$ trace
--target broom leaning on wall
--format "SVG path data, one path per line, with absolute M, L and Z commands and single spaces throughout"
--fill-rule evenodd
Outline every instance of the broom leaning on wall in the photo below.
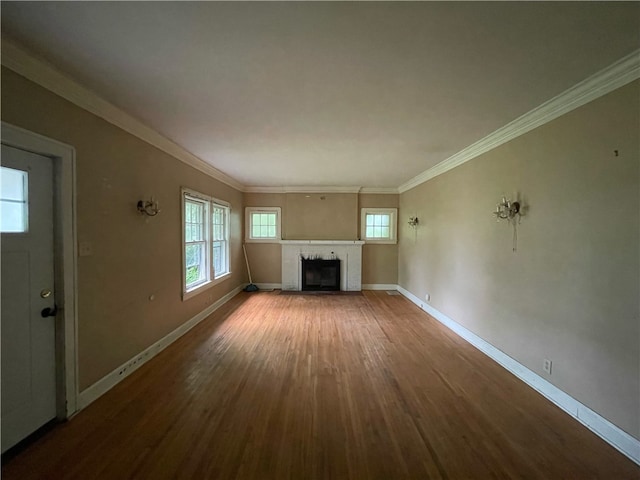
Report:
M 246 292 L 254 292 L 259 290 L 259 289 L 252 281 L 249 263 L 245 246 L 245 244 L 243 244 L 243 248 L 245 260 L 247 268 L 250 283 L 244 288 L 245 293 Z

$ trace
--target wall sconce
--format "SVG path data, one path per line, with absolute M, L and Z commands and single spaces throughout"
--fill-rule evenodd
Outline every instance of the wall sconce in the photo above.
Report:
M 516 216 L 521 217 L 521 213 L 520 210 L 521 206 L 520 202 L 516 201 L 512 201 L 503 196 L 502 201 L 496 205 L 496 210 L 492 213 L 496 216 L 496 220 L 506 219 L 509 222 L 515 218 Z
M 419 220 L 417 216 L 411 216 L 413 217 L 409 217 L 409 219 L 408 223 L 410 227 L 415 228 L 418 226 L 419 222 Z
M 513 239 L 512 248 L 513 252 L 517 252 L 517 226 L 523 214 L 522 211 L 522 204 L 518 201 L 512 201 L 503 196 L 501 202 L 496 205 L 496 209 L 493 213 L 496 217 L 496 221 L 498 222 L 503 219 L 506 219 L 508 223 L 513 226 Z M 516 222 L 516 215 L 518 218 L 518 222 Z
M 139 213 L 144 215 L 151 216 L 156 216 L 160 211 L 158 202 L 156 202 L 152 196 L 150 200 L 141 200 L 137 202 L 137 209 Z

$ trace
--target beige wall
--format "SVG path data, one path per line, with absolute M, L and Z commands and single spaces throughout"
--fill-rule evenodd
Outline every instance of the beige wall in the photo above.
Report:
M 283 209 L 283 239 L 292 240 L 292 239 L 301 240 L 309 239 L 316 240 L 358 240 L 357 226 L 358 216 L 358 194 L 336 193 L 287 193 L 285 197 L 285 205 Z
M 246 273 L 241 250 L 242 214 L 242 194 L 186 165 L 135 137 L 3 68 L 2 73 L 2 120 L 71 145 L 77 150 L 77 221 L 78 241 L 92 243 L 93 255 L 78 258 L 78 345 L 80 390 L 84 389 L 203 310 L 207 306 L 245 281 Z M 231 228 L 231 278 L 185 302 L 181 300 L 181 281 L 182 275 L 180 189 L 182 185 L 230 202 L 232 207 Z M 153 195 L 159 200 L 162 211 L 157 217 L 148 219 L 136 213 L 136 201 Z
M 640 403 L 639 222 L 639 85 L 637 81 L 401 195 L 399 199 L 399 246 L 364 245 L 363 283 L 398 283 L 421 298 L 428 291 L 432 305 L 542 376 L 542 358 L 553 360 L 553 375 L 545 378 L 636 437 L 640 439 Z M 243 206 L 282 206 L 284 238 L 357 239 L 360 207 L 389 207 L 398 204 L 398 195 L 324 194 L 326 200 L 298 195 L 242 194 L 180 162 L 131 135 L 3 68 L 2 73 L 2 120 L 74 146 L 77 152 L 77 197 L 78 241 L 92 243 L 93 255 L 78 258 L 79 292 L 79 377 L 81 391 L 246 280 L 241 250 Z M 180 190 L 181 185 L 232 202 L 232 278 L 183 303 L 181 299 L 181 241 Z M 518 252 L 511 252 L 512 232 L 506 224 L 494 222 L 490 212 L 501 195 L 517 192 L 528 207 L 518 231 Z M 280 283 L 280 245 L 249 244 L 249 254 L 255 282 Z M 163 212 L 150 220 L 135 213 L 136 200 L 153 195 L 160 200 Z M 413 214 L 421 218 L 418 231 L 411 230 L 404 220 Z
M 634 436 L 640 439 L 640 380 L 639 245 L 640 89 L 638 81 L 599 99 L 405 193 L 400 196 L 400 219 L 417 214 L 421 224 L 416 234 L 401 221 L 399 252 L 399 284 L 420 298 L 430 292 L 433 306 Z M 503 193 L 511 196 L 518 191 L 527 208 L 518 230 L 518 250 L 512 253 L 512 229 L 504 222 L 496 223 L 491 213 Z M 541 371 L 544 357 L 554 361 L 551 377 Z
M 284 239 L 315 239 L 354 240 L 359 238 L 360 207 L 397 207 L 399 195 L 315 193 L 305 194 L 289 193 L 283 194 L 246 193 L 244 197 L 245 206 L 282 207 L 282 234 Z M 397 245 L 364 245 L 363 250 L 363 284 L 397 284 Z M 247 243 L 247 249 L 253 281 L 257 283 L 281 283 L 281 248 L 279 244 Z
M 398 276 L 398 245 L 376 244 L 365 244 L 363 247 L 362 284 L 397 284 Z M 399 202 L 399 195 L 383 194 L 385 195 L 373 194 L 359 194 L 359 208 L 398 208 Z M 358 232 L 360 232 L 360 224 L 361 216 L 358 214 Z M 398 217 L 399 224 L 405 219 Z
M 278 243 L 246 243 L 247 256 L 250 266 L 253 283 L 264 283 L 281 284 L 281 245 Z M 285 194 L 244 193 L 244 203 L 245 207 L 279 207 L 284 210 L 285 202 Z

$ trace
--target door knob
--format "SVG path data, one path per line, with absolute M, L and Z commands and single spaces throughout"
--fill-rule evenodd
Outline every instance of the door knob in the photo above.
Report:
M 51 296 L 52 292 L 51 290 L 47 289 L 43 289 L 40 293 L 41 298 L 47 298 Z
M 55 317 L 57 313 L 57 305 L 54 305 L 54 308 L 52 309 L 48 307 L 43 309 L 41 312 L 41 316 L 44 318 L 49 317 Z

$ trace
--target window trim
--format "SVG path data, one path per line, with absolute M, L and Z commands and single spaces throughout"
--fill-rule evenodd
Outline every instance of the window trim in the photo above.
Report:
M 212 211 L 216 206 L 223 209 L 224 213 L 224 241 L 226 246 L 225 263 L 226 267 L 224 273 L 218 275 L 214 269 L 213 281 L 223 278 L 231 274 L 230 253 L 230 221 L 231 207 L 229 203 L 213 198 L 212 197 L 210 207 Z M 213 237 L 213 232 L 211 228 L 211 248 L 212 252 L 211 257 L 211 262 L 213 267 L 215 261 L 213 251 L 213 243 L 216 241 Z M 211 226 L 213 229 L 213 221 Z
M 245 207 L 245 243 L 278 243 L 282 240 L 281 229 L 282 220 L 281 207 Z M 251 235 L 252 228 L 251 221 L 252 213 L 276 213 L 276 238 L 252 238 Z
M 370 208 L 361 208 L 361 220 L 360 224 L 361 238 L 365 243 L 372 244 L 397 244 L 397 208 Z M 368 238 L 366 235 L 366 215 L 385 214 L 390 215 L 390 234 L 388 238 Z
M 230 253 L 231 249 L 230 240 L 230 231 L 231 203 L 218 199 L 188 188 L 182 186 L 181 191 L 181 215 L 180 217 L 182 261 L 181 276 L 182 300 L 185 301 L 222 282 L 231 276 L 231 270 Z M 205 216 L 206 224 L 205 228 L 206 232 L 207 260 L 207 279 L 204 281 L 187 289 L 186 282 L 186 265 L 185 204 L 186 197 L 188 196 L 207 203 Z M 212 213 L 212 209 L 215 204 L 227 208 L 227 229 L 226 233 L 227 239 L 227 256 L 228 272 L 214 278 L 213 259 L 212 221 L 210 217 Z
M 210 205 L 209 201 L 194 195 L 184 192 L 182 202 L 183 206 L 182 213 L 183 211 L 182 227 L 183 239 L 182 243 L 183 249 L 183 292 L 191 292 L 206 284 L 210 280 L 211 262 L 210 233 Z M 196 202 L 201 204 L 203 208 L 203 239 L 191 243 L 194 244 L 204 244 L 205 257 L 203 264 L 206 266 L 204 278 L 189 286 L 186 283 L 186 249 L 187 245 L 185 228 L 186 224 L 186 219 L 184 216 L 186 201 Z

